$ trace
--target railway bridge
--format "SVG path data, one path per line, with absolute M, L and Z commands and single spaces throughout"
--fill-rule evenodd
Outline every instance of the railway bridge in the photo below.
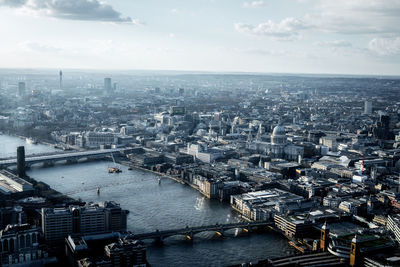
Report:
M 25 156 L 25 167 L 29 167 L 34 164 L 43 163 L 44 166 L 51 166 L 60 161 L 66 161 L 70 163 L 75 163 L 82 159 L 92 160 L 97 159 L 101 159 L 111 155 L 111 154 L 124 153 L 128 152 L 132 149 L 128 148 L 118 148 L 114 149 L 109 149 L 95 150 L 75 152 L 63 153 L 59 153 L 39 155 Z M 4 168 L 12 166 L 17 164 L 17 158 L 16 157 L 10 158 L 0 160 L 0 168 Z

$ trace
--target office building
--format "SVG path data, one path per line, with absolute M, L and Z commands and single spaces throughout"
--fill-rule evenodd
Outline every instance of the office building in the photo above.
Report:
M 20 97 L 24 97 L 26 93 L 26 86 L 25 82 L 19 82 L 18 85 L 18 96 Z
M 111 78 L 104 78 L 104 87 L 105 93 L 110 94 L 112 91 L 112 85 Z
M 122 239 L 119 239 L 118 242 L 110 244 L 105 247 L 105 252 L 106 258 L 111 259 L 112 266 L 119 267 L 129 267 L 133 266 L 138 267 L 143 267 L 147 266 L 146 263 L 146 249 L 142 241 L 126 238 Z
M 53 257 L 48 257 L 47 252 L 43 250 L 41 246 L 39 246 L 38 241 L 40 233 L 40 228 L 26 224 L 18 224 L 14 225 L 8 225 L 5 229 L 0 231 L 0 266 L 43 266 L 50 263 L 53 263 L 57 260 Z
M 126 210 L 122 210 L 118 204 L 114 202 L 103 202 L 95 204 L 91 203 L 85 206 L 70 206 L 67 208 L 42 208 L 42 231 L 46 241 L 61 241 L 69 235 L 72 234 L 97 234 L 115 231 L 126 231 Z
M 372 102 L 370 101 L 365 101 L 364 104 L 364 114 L 372 114 Z

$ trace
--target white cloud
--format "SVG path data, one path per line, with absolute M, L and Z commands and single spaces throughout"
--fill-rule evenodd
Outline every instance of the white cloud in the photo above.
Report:
M 123 17 L 121 13 L 117 11 L 110 5 L 98 0 L 21 0 L 0 0 L 0 7 L 4 6 L 12 8 L 21 8 L 36 12 L 42 15 L 53 17 L 61 19 L 72 20 L 101 21 L 108 22 L 123 23 L 138 24 L 138 21 L 129 17 Z
M 350 47 L 353 45 L 350 42 L 342 40 L 334 40 L 332 41 L 320 41 L 315 43 L 315 45 L 325 47 L 339 48 L 340 47 Z
M 30 52 L 50 53 L 54 53 L 61 52 L 63 49 L 59 47 L 52 46 L 36 42 L 30 41 L 26 41 L 18 44 L 18 47 L 22 49 L 23 51 Z
M 379 55 L 386 56 L 400 54 L 400 37 L 396 37 L 398 38 L 375 38 L 370 41 L 368 45 L 369 50 Z
M 396 0 L 387 0 L 383 1 L 379 0 L 334 0 L 319 0 L 316 5 L 313 11 L 305 17 L 306 21 L 323 31 L 350 34 L 361 34 L 380 33 L 384 34 L 391 33 L 396 33 L 400 32 L 400 28 L 396 25 L 400 25 L 400 1 Z
M 248 8 L 254 8 L 262 6 L 265 4 L 263 0 L 258 0 L 256 1 L 247 1 L 243 3 L 243 7 Z
M 275 39 L 282 40 L 291 40 L 299 38 L 299 32 L 310 27 L 310 26 L 305 23 L 301 20 L 294 18 L 287 18 L 279 22 L 275 22 L 269 19 L 267 22 L 256 25 L 247 24 L 241 23 L 236 23 L 235 28 L 238 32 L 243 33 L 261 36 L 267 36 Z

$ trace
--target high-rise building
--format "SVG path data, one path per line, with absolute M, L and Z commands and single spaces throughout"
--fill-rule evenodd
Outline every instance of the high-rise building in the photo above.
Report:
M 104 78 L 104 89 L 107 94 L 110 94 L 112 91 L 112 85 L 111 78 Z
M 62 90 L 63 89 L 63 85 L 62 82 L 63 74 L 61 70 L 60 69 L 59 76 L 59 89 Z
M 370 101 L 365 101 L 364 104 L 364 114 L 372 114 L 372 102 Z
M 22 178 L 23 177 L 25 176 L 25 167 L 26 169 L 25 162 L 25 150 L 24 146 L 21 146 L 17 147 L 17 172 L 18 176 Z
M 25 96 L 26 86 L 25 82 L 19 82 L 18 85 L 18 95 L 19 97 L 23 97 Z

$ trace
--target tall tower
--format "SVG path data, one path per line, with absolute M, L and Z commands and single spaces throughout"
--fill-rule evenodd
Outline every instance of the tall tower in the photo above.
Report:
M 364 101 L 364 114 L 371 114 L 372 112 L 372 102 L 370 101 Z
M 356 234 L 352 240 L 351 242 L 350 253 L 350 266 L 354 267 L 355 266 L 359 266 L 360 264 L 360 255 L 359 249 L 357 246 L 358 241 L 357 234 Z
M 111 78 L 104 78 L 104 89 L 106 94 L 110 94 L 112 90 L 111 83 L 112 85 L 111 80 Z
M 25 82 L 19 82 L 18 85 L 18 96 L 22 98 L 23 97 L 25 96 L 26 86 Z
M 24 146 L 19 146 L 17 149 L 17 173 L 19 177 L 23 178 L 25 175 L 25 150 Z
M 59 89 L 62 90 L 63 89 L 62 82 L 62 74 L 63 76 L 62 71 L 61 69 L 59 72 Z
M 328 227 L 326 222 L 325 222 L 321 229 L 320 247 L 321 250 L 325 252 L 327 251 L 328 243 L 329 245 L 329 227 Z

